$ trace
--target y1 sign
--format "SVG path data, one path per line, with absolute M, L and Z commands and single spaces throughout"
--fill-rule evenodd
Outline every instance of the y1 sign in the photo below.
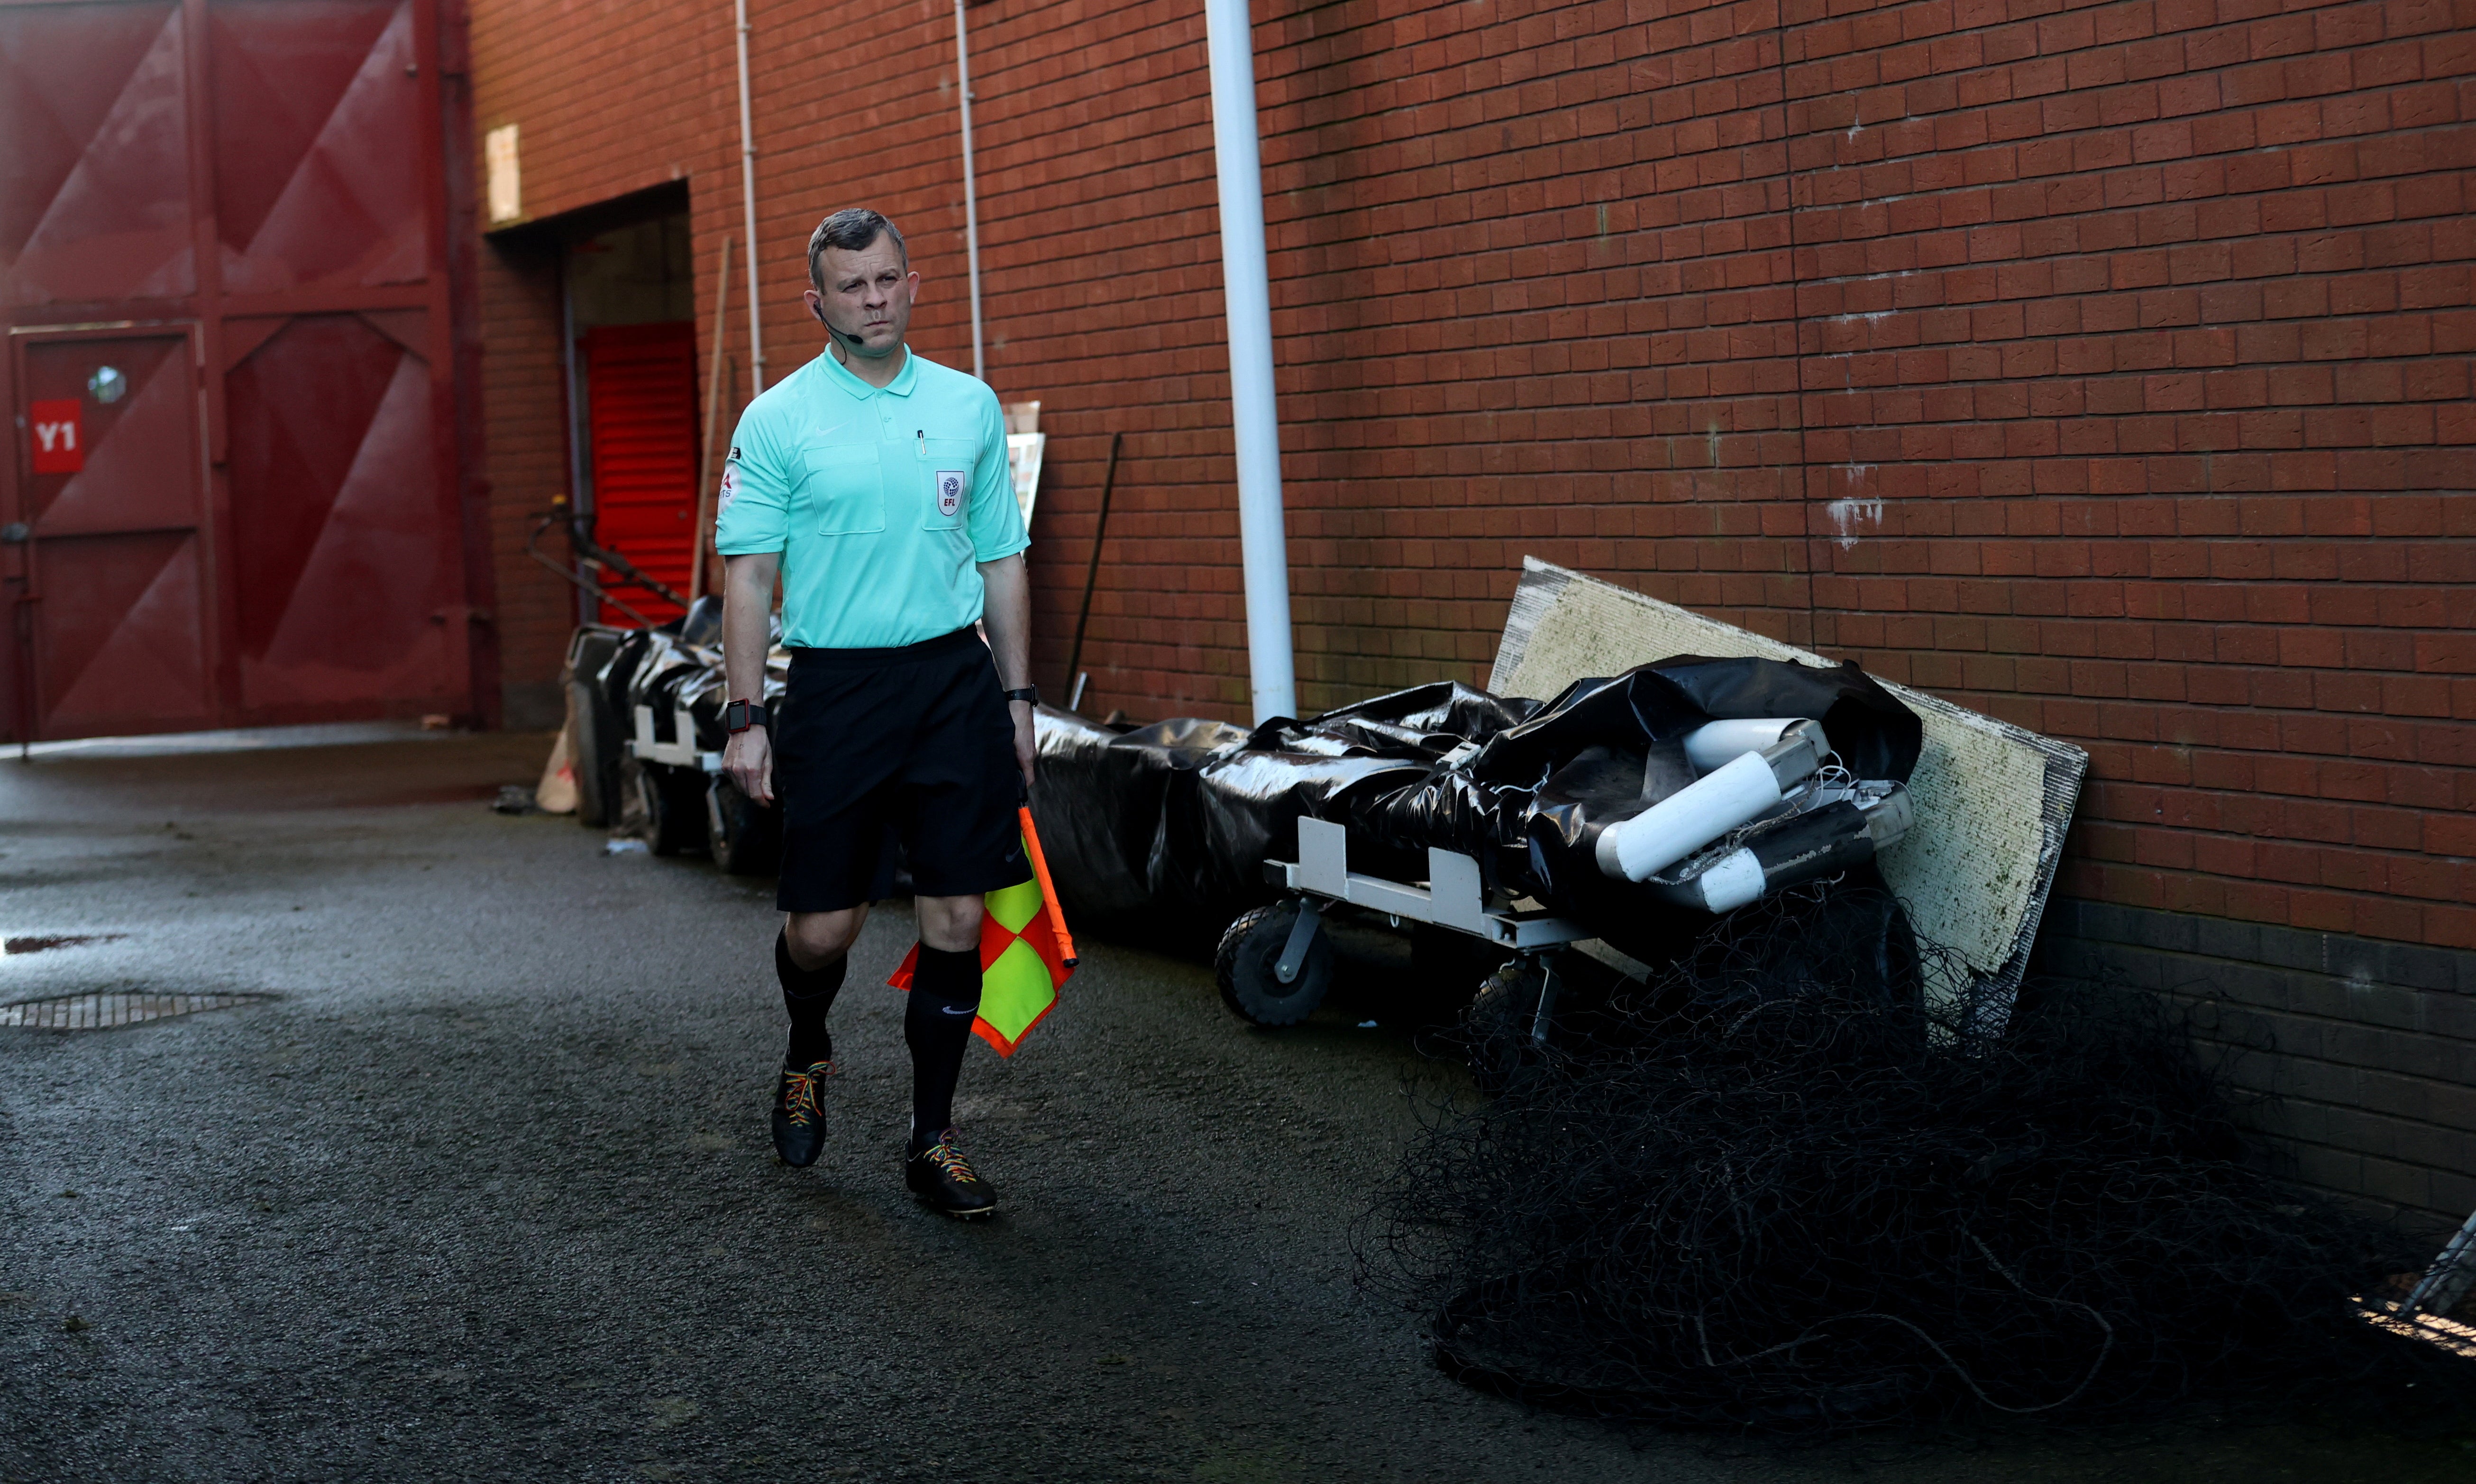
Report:
M 76 474 L 83 469 L 83 446 L 80 401 L 76 399 L 33 400 L 29 405 L 29 424 L 33 441 L 32 472 L 36 474 Z

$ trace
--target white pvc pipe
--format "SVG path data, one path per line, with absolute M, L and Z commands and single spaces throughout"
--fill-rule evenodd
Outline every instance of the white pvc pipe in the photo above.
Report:
M 747 0 L 734 0 L 739 122 L 742 144 L 744 228 L 747 249 L 752 398 L 764 390 L 766 359 L 762 347 L 758 264 L 757 213 L 752 120 Z
M 1297 712 L 1272 339 L 1250 15 L 1248 0 L 1205 0 L 1209 65 L 1253 717 L 1258 722 Z
M 1746 754 L 1641 813 L 1601 831 L 1596 846 L 1596 861 L 1606 876 L 1640 882 L 1778 805 L 1784 796 L 1771 765 L 1760 753 Z
M 969 309 L 972 334 L 973 374 L 977 378 L 985 380 L 980 283 L 979 240 L 978 228 L 974 137 L 965 0 L 954 0 L 963 182 L 965 202 Z
M 1795 718 L 1727 719 L 1709 722 L 1687 735 L 1683 743 L 1688 758 L 1697 773 L 1710 773 L 1745 753 L 1763 751 L 1775 745 L 1792 729 L 1806 728 L 1816 739 L 1818 753 L 1830 751 L 1819 723 Z
M 1767 880 L 1761 862 L 1751 850 L 1741 848 L 1723 857 L 1698 876 L 1691 885 L 1698 892 L 1704 909 L 1716 915 L 1729 911 L 1760 899 L 1766 890 Z

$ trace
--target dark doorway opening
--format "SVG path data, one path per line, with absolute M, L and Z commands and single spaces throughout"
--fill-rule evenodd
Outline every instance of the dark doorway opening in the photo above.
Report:
M 694 284 L 687 196 L 684 185 L 647 192 L 573 218 L 562 235 L 562 269 L 570 386 L 572 476 L 578 507 L 591 523 L 595 540 L 676 593 L 688 591 L 693 561 L 701 418 L 695 348 Z M 655 591 L 613 571 L 597 575 L 614 597 L 659 621 L 681 610 Z M 599 605 L 587 597 L 582 618 L 597 622 Z

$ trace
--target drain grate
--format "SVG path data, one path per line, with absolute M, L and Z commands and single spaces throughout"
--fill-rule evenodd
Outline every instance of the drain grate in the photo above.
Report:
M 99 992 L 54 997 L 0 1005 L 0 1026 L 77 1030 L 113 1028 L 134 1024 L 259 1002 L 272 997 L 246 993 L 213 994 L 177 994 L 132 992 Z

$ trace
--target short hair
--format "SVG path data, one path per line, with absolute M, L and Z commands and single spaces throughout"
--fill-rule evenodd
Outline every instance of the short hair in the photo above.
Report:
M 813 285 L 821 291 L 824 285 L 818 258 L 829 247 L 848 251 L 863 251 L 883 235 L 891 237 L 907 270 L 907 250 L 902 231 L 886 216 L 868 208 L 848 208 L 833 212 L 823 218 L 811 235 L 807 247 L 808 273 Z

